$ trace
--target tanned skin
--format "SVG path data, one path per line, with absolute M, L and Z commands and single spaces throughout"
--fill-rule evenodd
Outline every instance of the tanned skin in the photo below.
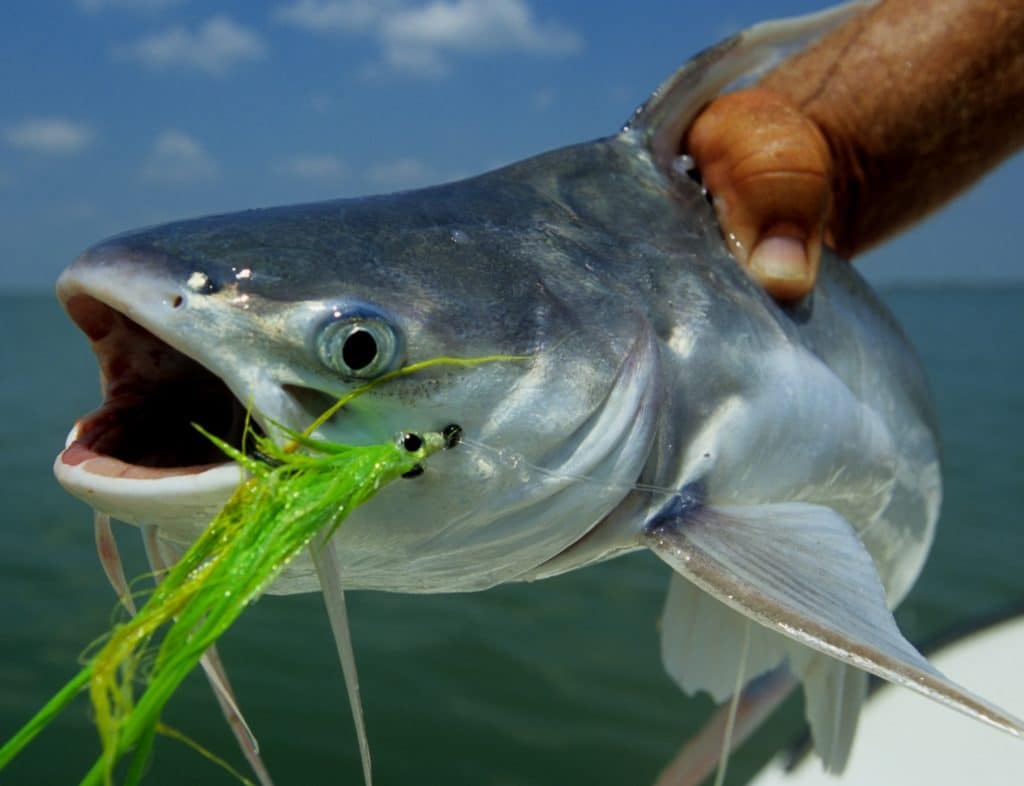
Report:
M 806 51 L 786 61 L 754 87 L 722 96 L 708 105 L 689 129 L 682 146 L 696 161 L 736 256 L 774 297 L 784 300 L 802 297 L 814 286 L 822 241 L 848 259 L 926 216 L 971 185 L 1024 144 L 1024 0 L 886 0 L 843 25 Z

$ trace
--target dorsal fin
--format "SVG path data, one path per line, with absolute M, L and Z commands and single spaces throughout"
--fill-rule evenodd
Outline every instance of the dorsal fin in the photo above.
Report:
M 744 77 L 763 72 L 774 65 L 789 52 L 807 45 L 851 17 L 876 4 L 874 0 L 857 0 L 821 12 L 758 24 L 732 36 L 696 55 L 657 88 L 623 128 L 623 133 L 640 135 L 660 166 L 667 168 L 677 153 L 681 137 L 701 108 L 731 84 Z

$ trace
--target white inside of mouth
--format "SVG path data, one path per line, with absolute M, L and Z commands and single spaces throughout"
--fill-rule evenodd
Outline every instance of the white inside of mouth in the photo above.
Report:
M 81 467 L 84 472 L 93 475 L 132 480 L 150 480 L 165 479 L 176 476 L 190 476 L 200 474 L 219 467 L 228 462 L 221 462 L 169 468 L 147 466 L 128 463 L 116 458 L 96 452 L 77 439 L 79 428 L 77 423 L 67 437 L 65 449 L 59 458 L 59 462 L 69 467 Z
M 78 430 L 77 424 L 68 436 L 66 449 L 55 459 L 54 472 L 62 486 L 94 508 L 125 522 L 152 524 L 166 528 L 171 535 L 187 541 L 196 536 L 223 505 L 245 476 L 236 462 L 167 469 L 140 467 L 92 452 L 77 442 Z

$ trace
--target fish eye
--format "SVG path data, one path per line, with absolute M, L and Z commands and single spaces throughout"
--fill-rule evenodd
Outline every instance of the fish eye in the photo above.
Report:
M 399 342 L 394 329 L 380 318 L 357 316 L 330 322 L 322 327 L 316 339 L 316 349 L 320 359 L 326 366 L 348 377 L 371 378 L 381 375 L 395 366 L 399 352 Z

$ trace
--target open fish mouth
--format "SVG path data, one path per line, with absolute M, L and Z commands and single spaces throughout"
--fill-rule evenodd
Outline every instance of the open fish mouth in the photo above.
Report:
M 222 380 L 194 359 L 177 350 L 119 310 L 88 293 L 75 292 L 64 301 L 67 312 L 89 340 L 99 365 L 103 402 L 97 409 L 76 421 L 55 464 L 55 476 L 64 487 L 99 510 L 132 523 L 162 523 L 166 516 L 178 522 L 215 512 L 242 478 L 239 467 L 193 425 L 198 425 L 236 448 L 243 449 L 247 410 Z
M 88 463 L 88 472 L 123 478 L 148 479 L 200 472 L 226 462 L 224 454 L 192 425 L 197 424 L 237 448 L 241 448 L 245 421 L 245 409 L 222 381 L 199 363 L 179 352 L 124 315 L 89 295 L 75 295 L 66 303 L 70 316 L 90 339 L 100 366 L 104 397 L 102 406 L 77 421 L 71 440 L 61 459 L 71 466 Z

